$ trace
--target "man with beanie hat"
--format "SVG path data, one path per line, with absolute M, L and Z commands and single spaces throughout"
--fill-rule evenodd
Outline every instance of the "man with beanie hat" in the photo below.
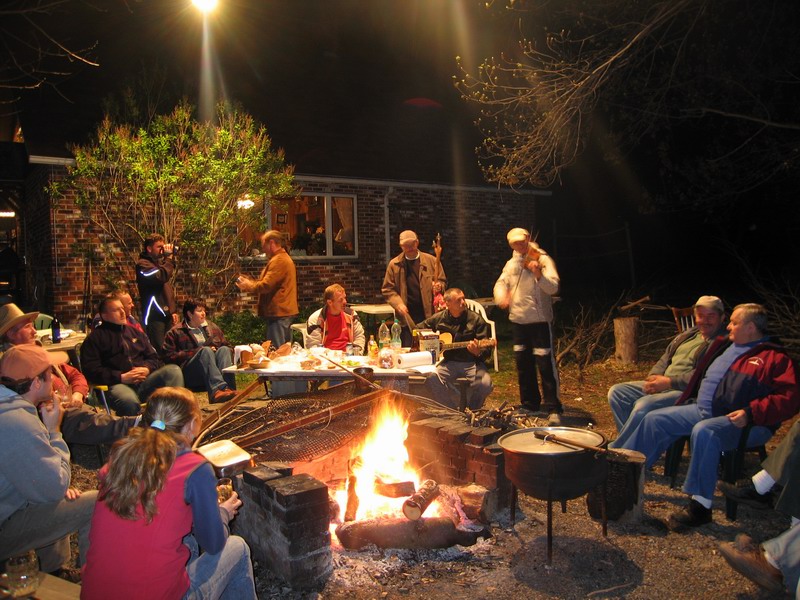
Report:
M 41 571 L 59 574 L 70 557 L 69 534 L 78 530 L 81 562 L 88 548 L 88 534 L 97 491 L 81 492 L 70 487 L 70 454 L 60 431 L 63 413 L 59 402 L 52 400 L 52 367 L 65 364 L 69 357 L 63 352 L 48 352 L 32 343 L 11 348 L 0 358 L 0 524 L 0 561 L 33 549 L 38 553 Z
M 650 371 L 646 380 L 625 382 L 612 386 L 608 392 L 608 399 L 618 432 L 617 438 L 609 445 L 613 447 L 621 447 L 648 412 L 659 408 L 674 405 L 691 378 L 697 364 L 715 338 L 725 334 L 726 328 L 725 313 L 723 303 L 718 297 L 708 295 L 699 297 L 693 308 L 696 326 L 679 334 L 671 341 L 666 350 Z
M 559 292 L 560 280 L 554 260 L 534 242 L 530 241 L 530 232 L 521 228 L 512 228 L 507 235 L 507 241 L 513 251 L 494 287 L 494 302 L 502 309 L 508 308 L 512 329 L 514 355 L 517 369 L 521 403 L 523 408 L 536 412 L 543 408 L 549 415 L 549 424 L 558 426 L 563 408 L 560 400 L 558 371 L 553 353 L 552 326 L 553 316 L 552 297 Z M 541 378 L 542 392 L 538 388 L 537 371 Z
M 382 293 L 387 302 L 393 307 L 403 328 L 402 333 L 403 346 L 411 345 L 411 335 L 410 324 L 420 323 L 433 315 L 433 288 L 436 269 L 436 260 L 434 256 L 420 251 L 418 238 L 415 232 L 406 229 L 398 236 L 402 252 L 388 263 L 382 287 Z M 446 277 L 443 267 L 440 265 L 437 281 L 442 284 L 442 289 L 446 288 Z

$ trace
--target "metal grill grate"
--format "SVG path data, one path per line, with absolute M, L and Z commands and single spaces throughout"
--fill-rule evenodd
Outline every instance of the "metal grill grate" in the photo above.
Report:
M 334 416 L 327 420 L 295 429 L 280 436 L 260 442 L 247 448 L 256 460 L 285 462 L 289 463 L 309 460 L 339 449 L 366 431 L 373 402 Z M 348 383 L 325 390 L 285 396 L 268 402 L 262 407 L 241 407 L 225 417 L 223 421 L 210 432 L 204 443 L 225 439 L 235 441 L 264 432 L 287 422 L 334 407 L 356 396 L 353 383 Z

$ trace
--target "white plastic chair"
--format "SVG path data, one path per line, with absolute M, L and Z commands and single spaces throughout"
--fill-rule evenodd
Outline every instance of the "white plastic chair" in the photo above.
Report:
M 483 306 L 474 300 L 470 299 L 465 299 L 465 301 L 467 308 L 481 315 L 490 327 L 491 336 L 496 342 L 496 329 L 494 320 L 489 320 Z M 497 345 L 495 344 L 493 351 L 494 368 L 497 373 L 499 370 L 499 365 Z

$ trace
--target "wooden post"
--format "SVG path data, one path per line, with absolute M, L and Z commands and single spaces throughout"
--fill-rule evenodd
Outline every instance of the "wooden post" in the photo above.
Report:
M 624 364 L 636 363 L 638 360 L 638 341 L 639 317 L 620 317 L 614 319 L 615 355 L 615 359 Z
M 608 519 L 623 523 L 637 523 L 641 522 L 643 515 L 645 468 L 646 457 L 638 451 L 622 449 L 614 449 L 616 456 L 614 460 L 609 460 L 609 473 L 603 489 L 599 486 L 588 493 L 586 499 L 589 515 L 596 519 L 603 517 L 603 506 L 605 503 Z

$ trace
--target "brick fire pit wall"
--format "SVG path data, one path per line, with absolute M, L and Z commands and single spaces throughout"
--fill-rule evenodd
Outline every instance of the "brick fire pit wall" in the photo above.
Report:
M 233 523 L 233 532 L 246 540 L 255 559 L 285 581 L 294 589 L 320 589 L 332 573 L 333 566 L 329 528 L 330 518 L 327 485 L 305 474 L 292 475 L 290 467 L 269 463 L 250 468 L 236 478 L 235 488 L 244 503 Z
M 496 442 L 502 433 L 499 429 L 484 427 L 471 427 L 458 420 L 441 417 L 431 417 L 421 414 L 409 424 L 406 445 L 408 450 L 410 463 L 426 477 L 433 479 L 439 483 L 456 486 L 478 484 L 495 493 L 498 509 L 510 506 L 511 483 L 505 476 L 503 451 Z

